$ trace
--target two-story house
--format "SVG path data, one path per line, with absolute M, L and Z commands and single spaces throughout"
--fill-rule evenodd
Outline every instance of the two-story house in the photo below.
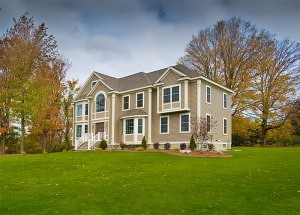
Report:
M 96 72 L 93 72 L 83 86 L 74 101 L 74 115 L 73 142 L 76 149 L 91 149 L 100 139 L 106 139 L 109 145 L 117 145 L 121 143 L 128 144 L 140 144 L 144 135 L 146 137 L 147 143 L 151 148 L 156 141 L 161 144 L 170 143 L 172 147 L 177 147 L 182 143 L 189 143 L 192 133 L 191 122 L 191 118 L 206 118 L 208 127 L 207 128 L 211 135 L 211 141 L 216 148 L 223 149 L 231 148 L 231 98 L 233 91 L 204 77 L 182 65 L 178 65 L 147 73 L 141 72 L 121 78 L 117 78 Z M 216 123 L 215 129 L 210 129 L 210 121 L 213 119 Z

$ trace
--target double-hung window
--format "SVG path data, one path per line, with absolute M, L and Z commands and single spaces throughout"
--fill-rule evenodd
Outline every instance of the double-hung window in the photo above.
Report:
M 227 135 L 227 118 L 223 118 L 223 134 L 226 135 Z
M 210 104 L 211 102 L 211 87 L 210 86 L 206 86 L 206 103 Z
M 88 113 L 88 104 L 85 104 L 85 114 L 87 117 Z
M 169 132 L 169 116 L 161 116 L 160 119 L 160 133 L 163 134 L 168 134 Z
M 163 89 L 163 103 L 178 102 L 180 97 L 180 88 L 177 84 L 177 86 L 169 87 Z
M 226 109 L 227 109 L 227 94 L 225 93 L 223 93 L 223 108 Z
M 189 124 L 190 116 L 189 114 L 181 114 L 180 117 L 180 132 L 189 132 L 190 128 Z
M 82 125 L 77 125 L 76 128 L 76 137 L 81 137 L 82 135 Z
M 207 132 L 210 133 L 211 131 L 211 115 L 210 114 L 206 114 L 206 118 Z
M 77 116 L 82 116 L 82 104 L 78 104 L 77 107 Z
M 144 119 L 140 118 L 138 120 L 138 134 L 143 134 L 143 120 Z
M 126 119 L 125 132 L 127 134 L 133 134 L 134 132 L 134 119 Z
M 123 96 L 123 110 L 128 110 L 129 109 L 130 99 L 129 100 L 129 95 L 125 96 Z
M 142 91 L 141 93 L 137 93 L 136 96 L 136 107 L 139 108 L 143 108 L 144 106 L 144 94 Z

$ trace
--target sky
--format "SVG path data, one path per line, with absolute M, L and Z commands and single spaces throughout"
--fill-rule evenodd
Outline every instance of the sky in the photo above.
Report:
M 71 63 L 71 67 L 67 73 L 67 79 L 79 79 L 79 83 L 83 84 L 93 71 L 99 72 L 116 77 L 121 77 L 142 71 L 149 72 L 170 66 L 175 65 L 180 57 L 184 56 L 187 45 L 191 40 L 193 35 L 197 35 L 199 31 L 213 26 L 217 21 L 237 16 L 249 21 L 259 29 L 265 29 L 275 35 L 278 40 L 289 39 L 300 43 L 300 0 L 46 0 L 0 0 L 0 34 L 3 35 L 7 29 L 13 26 L 13 18 L 17 19 L 26 12 L 33 16 L 37 25 L 44 22 L 48 28 L 48 33 L 53 35 L 58 43 L 60 54 Z

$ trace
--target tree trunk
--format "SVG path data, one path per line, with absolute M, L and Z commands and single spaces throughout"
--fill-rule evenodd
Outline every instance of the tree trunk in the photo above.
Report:
M 262 143 L 261 141 L 261 146 L 266 146 L 267 138 L 267 130 L 268 132 L 267 128 L 267 124 L 266 120 L 264 120 L 262 121 L 261 130 L 261 139 Z
M 0 143 L 2 147 L 1 153 L 4 154 L 5 154 L 5 143 L 4 139 L 5 135 L 1 133 L 0 136 Z
M 20 152 L 21 154 L 25 154 L 26 152 L 24 151 L 25 137 L 25 120 L 23 116 L 21 119 L 21 139 Z
M 46 153 L 46 149 L 47 135 L 48 131 L 44 130 L 43 133 L 43 137 L 42 152 L 45 153 Z

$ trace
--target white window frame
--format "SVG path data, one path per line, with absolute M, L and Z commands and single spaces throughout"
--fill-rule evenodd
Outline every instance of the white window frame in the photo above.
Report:
M 223 135 L 228 135 L 228 122 L 227 118 L 223 118 Z M 226 120 L 226 133 L 224 132 L 225 128 L 225 123 L 224 123 Z
M 136 109 L 139 109 L 144 108 L 144 99 L 145 101 L 144 96 L 144 92 L 139 92 L 137 93 L 136 94 Z M 140 107 L 138 107 L 138 99 L 137 101 L 138 97 L 138 94 L 142 94 L 143 95 L 142 106 Z
M 144 133 L 145 129 L 145 119 L 143 118 L 138 118 L 137 121 L 137 135 L 144 135 L 145 131 Z M 142 133 L 139 133 L 138 129 L 139 125 L 138 121 L 141 120 L 142 120 Z
M 88 116 L 89 114 L 89 105 L 90 104 L 86 103 L 84 105 L 84 116 Z M 87 114 L 85 113 L 88 112 Z M 86 107 L 87 107 L 87 108 L 86 109 Z
M 181 84 L 175 84 L 177 85 L 173 85 L 167 86 L 162 88 L 162 102 L 163 106 L 165 104 L 178 103 L 176 102 L 181 103 Z M 172 88 L 174 88 L 175 87 L 179 87 L 179 100 L 174 102 L 173 103 L 172 96 Z M 170 101 L 170 102 L 165 103 L 164 100 L 164 90 L 166 89 L 169 88 L 170 90 L 170 96 L 169 94 L 170 98 L 169 97 Z
M 208 85 L 206 85 L 206 102 L 207 104 L 211 104 L 212 100 L 212 87 Z M 207 97 L 208 99 L 208 87 L 210 90 L 210 95 L 209 93 L 210 97 L 210 101 L 208 101 Z
M 210 119 L 210 124 L 209 131 L 207 131 L 207 133 L 211 133 L 211 129 L 212 131 L 211 126 L 212 120 L 211 122 L 212 119 L 211 114 L 206 113 L 206 126 L 207 124 L 207 118 L 209 115 Z
M 85 127 L 81 124 L 79 124 L 77 125 L 76 126 L 76 131 L 74 132 L 76 132 L 75 136 L 77 137 L 75 138 L 81 138 L 83 135 L 83 127 Z M 78 136 L 78 127 L 80 126 L 81 127 L 80 132 L 81 132 L 81 136 Z
M 83 108 L 83 104 L 82 103 L 78 103 L 77 105 L 76 103 L 76 117 L 80 117 L 83 116 L 83 111 L 84 113 Z M 78 115 L 78 107 L 81 106 L 81 115 Z
M 94 103 L 95 101 L 94 105 L 95 103 L 95 113 L 99 113 L 104 112 L 107 110 L 107 96 L 105 92 L 104 91 L 101 91 L 97 92 L 97 93 L 94 98 Z M 97 111 L 97 98 L 99 94 L 103 94 L 104 98 L 104 110 L 102 111 Z
M 180 114 L 180 120 L 178 121 L 180 121 L 179 125 L 179 129 L 180 133 L 190 133 L 190 113 L 184 113 Z M 188 122 L 189 126 L 188 127 L 188 131 L 184 131 L 180 130 L 183 128 L 181 127 L 182 121 L 182 116 L 184 115 L 188 115 L 189 121 Z
M 129 94 L 127 95 L 122 96 L 122 111 L 130 110 L 130 95 Z M 124 109 L 124 98 L 127 97 L 128 97 L 128 109 Z
M 226 109 L 227 109 L 228 105 L 228 94 L 227 93 L 223 93 L 223 108 Z M 226 100 L 225 98 L 226 96 Z M 226 104 L 226 105 L 225 106 L 225 104 Z
M 135 122 L 134 118 L 128 118 L 130 119 L 125 119 L 125 127 L 124 134 L 127 135 L 134 135 L 135 127 L 135 125 L 134 120 Z M 126 132 L 127 130 L 127 121 L 128 121 L 131 120 L 133 121 L 133 128 L 132 133 L 128 133 Z
M 169 131 L 170 127 L 169 129 L 170 125 L 170 124 L 169 120 L 170 122 L 169 117 L 170 119 L 169 115 L 163 115 L 165 116 L 160 116 L 160 120 L 159 133 L 162 134 L 169 134 Z M 167 132 L 163 133 L 161 131 L 161 119 L 163 118 L 167 118 L 168 125 L 167 126 Z

